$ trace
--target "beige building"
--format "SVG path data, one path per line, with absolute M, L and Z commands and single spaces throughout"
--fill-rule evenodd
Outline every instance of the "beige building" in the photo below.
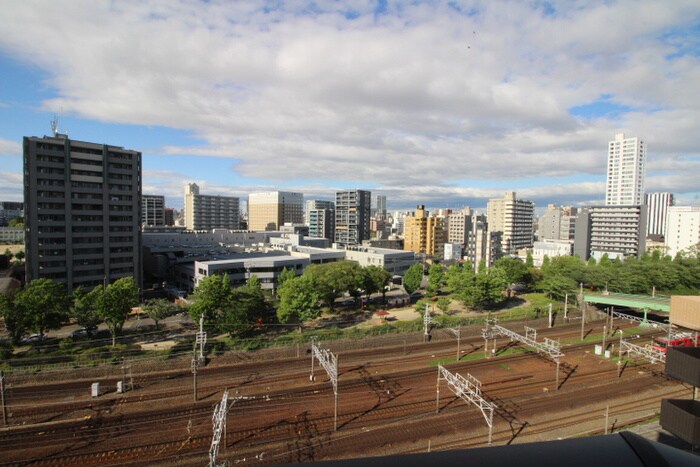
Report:
M 404 223 L 404 250 L 416 253 L 425 253 L 426 255 L 435 256 L 442 258 L 444 254 L 444 245 L 447 241 L 446 219 L 433 216 L 429 216 L 423 205 L 419 205 L 414 216 L 406 216 Z
M 276 191 L 272 192 L 251 193 L 249 196 L 248 207 L 248 230 L 278 230 L 286 223 L 301 224 L 304 220 L 304 206 L 302 193 Z
M 533 229 L 534 202 L 530 201 L 517 199 L 515 192 L 506 192 L 504 198 L 498 199 L 490 199 L 487 205 L 487 215 L 489 231 L 494 232 L 502 232 L 502 248 L 503 254 L 515 254 L 519 249 L 532 247 L 534 238 Z

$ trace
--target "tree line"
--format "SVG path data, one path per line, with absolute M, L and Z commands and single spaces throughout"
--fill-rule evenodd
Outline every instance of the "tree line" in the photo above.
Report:
M 100 285 L 89 292 L 79 287 L 74 290 L 72 295 L 68 297 L 64 284 L 48 279 L 42 278 L 33 280 L 11 298 L 0 294 L 0 313 L 13 343 L 19 343 L 24 335 L 30 332 L 38 335 L 40 341 L 48 330 L 58 329 L 71 319 L 84 329 L 88 336 L 92 335 L 100 323 L 104 323 L 109 331 L 114 345 L 132 308 L 139 304 L 139 290 L 132 277 L 124 277 L 106 286 Z M 166 300 L 150 300 L 143 305 L 144 311 L 157 322 L 175 311 L 173 305 Z
M 576 256 L 545 258 L 541 268 L 533 267 L 531 256 L 524 262 L 516 258 L 506 257 L 498 259 L 492 268 L 486 268 L 482 262 L 475 270 L 470 263 L 457 264 L 448 268 L 436 262 L 429 267 L 426 294 L 429 298 L 446 292 L 472 309 L 492 309 L 508 299 L 514 287 L 543 292 L 553 299 L 563 299 L 566 294 L 574 294 L 581 285 L 587 289 L 636 294 L 650 294 L 654 291 L 669 294 L 697 294 L 700 287 L 700 255 L 678 255 L 672 259 L 656 252 L 639 258 L 610 259 L 605 255 L 599 260 L 584 261 Z M 11 299 L 0 294 L 0 312 L 12 340 L 17 343 L 28 331 L 43 336 L 47 330 L 58 328 L 71 318 L 90 335 L 100 323 L 106 323 L 114 344 L 132 308 L 138 305 L 139 292 L 133 278 L 126 277 L 106 286 L 99 286 L 89 292 L 78 287 L 69 298 L 62 284 L 46 279 L 33 280 Z M 277 293 L 279 300 L 275 311 L 280 323 L 302 322 L 319 317 L 324 306 L 333 313 L 336 299 L 347 293 L 356 303 L 380 291 L 384 295 L 391 279 L 390 273 L 380 266 L 361 267 L 356 262 L 346 261 L 309 265 L 299 277 L 293 270 L 285 269 L 277 279 Z M 196 323 L 202 317 L 207 326 L 233 334 L 248 329 L 265 316 L 272 307 L 263 292 L 259 278 L 252 275 L 244 286 L 236 287 L 226 274 L 202 278 L 192 295 L 188 312 Z M 154 320 L 157 328 L 159 321 L 180 310 L 166 299 L 154 299 L 142 303 L 142 310 Z M 420 288 L 424 275 L 423 264 L 415 263 L 404 274 L 404 289 L 410 294 Z M 441 309 L 447 309 L 450 300 L 445 297 L 435 297 Z

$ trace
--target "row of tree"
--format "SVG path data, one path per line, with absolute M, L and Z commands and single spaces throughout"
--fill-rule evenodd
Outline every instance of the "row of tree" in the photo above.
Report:
M 353 261 L 340 261 L 330 263 L 310 265 L 301 276 L 297 276 L 293 273 L 281 276 L 278 291 L 280 302 L 277 312 L 277 316 L 280 322 L 287 323 L 295 320 L 301 322 L 318 317 L 322 305 L 326 305 L 332 312 L 335 308 L 335 300 L 347 292 L 357 302 L 364 294 L 368 299 L 374 293 L 381 292 L 384 296 L 391 279 L 390 273 L 380 266 L 372 266 L 362 267 Z
M 106 286 L 98 286 L 89 293 L 78 287 L 70 298 L 66 293 L 64 285 L 49 279 L 37 279 L 30 282 L 12 298 L 0 294 L 0 312 L 12 340 L 17 343 L 28 332 L 37 333 L 41 339 L 48 330 L 59 328 L 72 318 L 90 334 L 103 321 L 111 332 L 113 346 L 131 309 L 138 305 L 139 290 L 132 277 L 126 277 Z

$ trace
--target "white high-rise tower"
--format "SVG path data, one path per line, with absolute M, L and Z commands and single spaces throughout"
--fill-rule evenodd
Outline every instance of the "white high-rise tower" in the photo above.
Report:
M 615 135 L 615 140 L 609 142 L 608 151 L 607 181 L 606 192 L 606 206 L 619 205 L 630 206 L 643 204 L 645 169 L 647 153 L 646 143 L 637 137 L 625 138 L 624 133 Z

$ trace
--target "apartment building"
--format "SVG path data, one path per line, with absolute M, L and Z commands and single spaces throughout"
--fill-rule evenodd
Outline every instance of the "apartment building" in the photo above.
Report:
M 673 206 L 668 208 L 668 216 L 666 226 L 666 234 L 665 238 L 666 254 L 673 257 L 677 254 L 693 247 L 697 247 L 700 243 L 700 207 L 696 206 Z
M 79 286 L 88 289 L 129 276 L 133 276 L 137 284 L 141 284 L 141 171 L 142 161 L 140 152 L 109 145 L 73 140 L 57 132 L 53 137 L 27 137 L 23 138 L 26 269 L 27 282 L 39 278 L 46 278 L 65 283 L 69 293 Z
M 342 246 L 351 245 L 361 245 L 364 240 L 368 240 L 370 236 L 371 191 L 361 190 L 349 190 L 336 192 L 335 209 L 335 235 L 334 240 L 337 244 Z
M 645 193 L 645 203 L 647 206 L 647 223 L 646 234 L 647 238 L 651 237 L 659 239 L 663 239 L 666 234 L 666 227 L 669 208 L 675 205 L 674 194 L 667 192 Z
M 506 192 L 504 197 L 500 199 L 490 199 L 487 205 L 487 211 L 488 227 L 491 232 L 502 232 L 501 242 L 503 254 L 508 255 L 516 254 L 519 249 L 532 247 L 534 239 L 533 228 L 534 202 L 526 200 L 516 199 L 516 192 Z
M 601 206 L 584 208 L 580 210 L 576 225 L 576 235 L 574 241 L 574 254 L 585 260 L 593 256 L 597 261 L 606 253 L 610 259 L 631 256 L 640 257 L 645 251 L 646 205 L 634 205 L 632 206 Z
M 434 216 L 430 216 L 423 205 L 418 205 L 414 216 L 407 216 L 404 221 L 404 250 L 413 252 L 442 258 L 444 254 L 444 245 L 447 241 L 446 219 Z
M 195 183 L 190 183 L 185 186 L 184 204 L 185 226 L 188 230 L 235 229 L 239 229 L 240 223 L 239 203 L 239 198 L 226 196 L 200 194 L 199 186 Z
M 615 134 L 615 139 L 608 144 L 608 155 L 606 197 L 605 206 L 627 206 L 643 204 L 645 176 L 645 169 L 647 154 L 647 146 L 645 142 L 636 137 L 625 138 L 624 133 Z
M 142 195 L 141 212 L 141 221 L 143 226 L 165 226 L 165 200 L 164 196 L 158 195 L 147 195 Z

